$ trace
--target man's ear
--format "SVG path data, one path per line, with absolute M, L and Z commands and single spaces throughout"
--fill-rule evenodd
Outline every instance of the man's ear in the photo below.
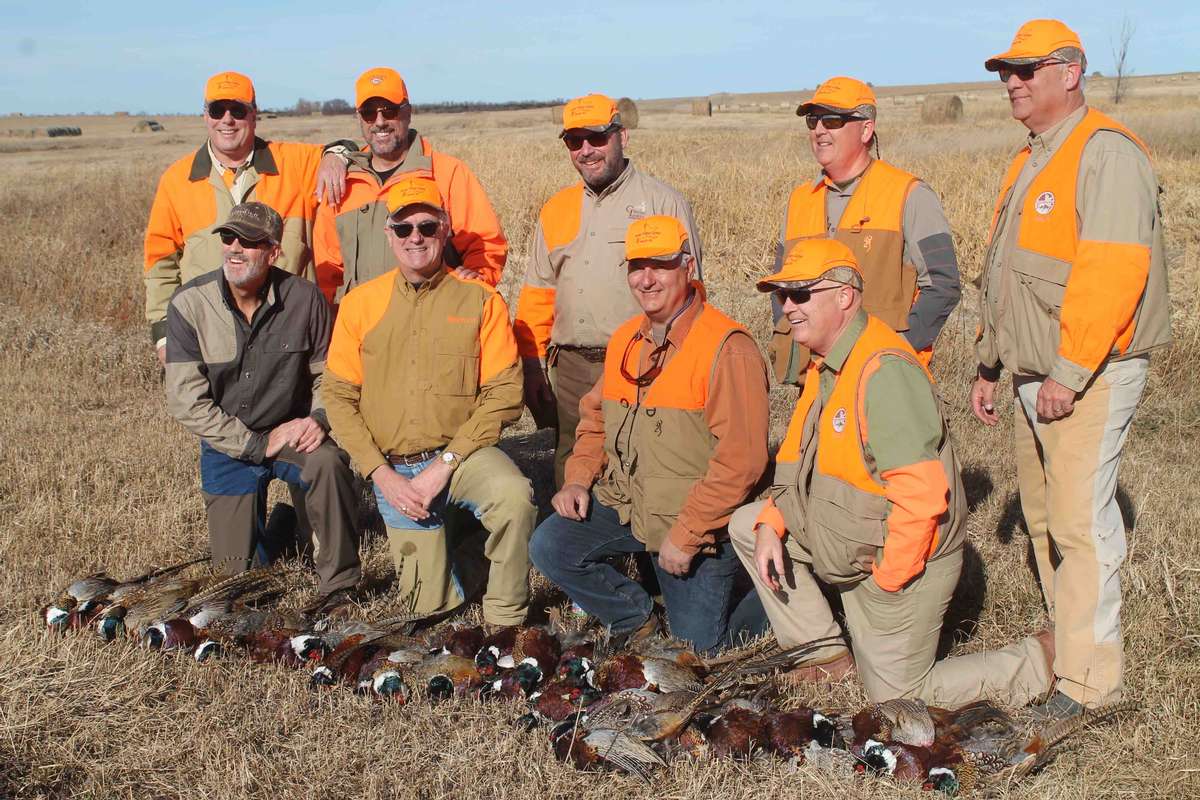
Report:
M 860 138 L 862 143 L 865 145 L 869 144 L 874 133 L 875 129 L 875 120 L 866 120 L 863 125 Z

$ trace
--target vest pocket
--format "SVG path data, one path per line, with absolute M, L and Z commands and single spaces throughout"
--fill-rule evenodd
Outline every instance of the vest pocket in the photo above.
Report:
M 871 564 L 880 559 L 886 531 L 887 502 L 885 498 L 856 490 L 841 482 L 814 474 L 808 500 L 807 537 L 814 573 L 825 582 L 835 584 L 856 582 L 871 574 Z
M 636 531 L 637 537 L 644 542 L 648 551 L 657 552 L 674 524 L 691 488 L 700 477 L 664 476 L 639 476 L 634 479 L 641 487 L 641 503 L 634 502 L 634 508 L 640 506 L 643 510 L 640 531 Z
M 1048 372 L 1059 345 L 1061 309 L 1069 271 L 1068 265 L 1041 259 L 1023 258 L 1018 255 L 1011 267 L 1012 272 L 1010 285 L 1013 325 L 1019 361 L 1017 367 L 1043 374 Z

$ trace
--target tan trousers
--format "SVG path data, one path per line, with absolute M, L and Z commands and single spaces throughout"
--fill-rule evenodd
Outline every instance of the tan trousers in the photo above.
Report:
M 530 482 L 500 449 L 488 446 L 468 456 L 450 479 L 447 502 L 473 513 L 487 531 L 481 554 L 488 561 L 487 586 L 482 600 L 484 621 L 502 626 L 524 623 L 529 604 L 529 568 L 528 543 L 535 525 L 537 511 Z M 388 543 L 396 566 L 400 595 L 415 595 L 415 612 L 433 614 L 453 610 L 466 600 L 463 582 L 471 586 L 470 575 L 480 567 L 477 551 L 466 545 L 453 552 L 445 527 L 401 528 L 387 525 Z
M 559 349 L 549 374 L 556 401 L 558 426 L 554 465 L 556 490 L 562 487 L 566 462 L 573 448 L 576 432 L 580 419 L 579 405 L 582 398 L 603 375 L 604 364 L 589 361 L 577 352 L 567 349 Z
M 955 707 L 985 698 L 997 698 L 1020 706 L 1047 692 L 1053 683 L 1040 645 L 1031 637 L 999 650 L 934 661 L 944 616 L 961 571 L 962 555 L 960 550 L 928 563 L 923 573 L 897 592 L 885 592 L 872 578 L 839 587 L 857 670 L 868 695 L 875 702 L 901 697 L 915 697 L 937 705 Z M 754 522 L 765 503 L 757 502 L 742 507 L 733 515 L 728 529 L 736 552 L 751 575 L 780 645 L 786 647 L 841 633 L 816 578 L 810 572 L 811 556 L 792 534 L 784 538 L 785 574 L 781 579 L 781 591 L 775 593 L 761 582 L 754 563 Z M 839 642 L 814 655 L 812 662 L 827 662 L 847 649 Z
M 1079 702 L 1093 707 L 1122 699 L 1123 646 L 1120 625 L 1121 595 L 1119 569 L 1126 556 L 1125 527 L 1116 498 L 1118 465 L 1124 442 L 1147 379 L 1148 356 L 1107 364 L 1075 403 L 1072 414 L 1054 422 L 1037 421 L 1035 401 L 1043 380 L 1017 377 L 1013 380 L 1016 399 L 1015 443 L 1022 510 L 1031 539 L 1046 604 L 1055 626 L 1057 689 Z

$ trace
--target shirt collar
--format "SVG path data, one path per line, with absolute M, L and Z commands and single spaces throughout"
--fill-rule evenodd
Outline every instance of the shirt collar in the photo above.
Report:
M 680 349 L 695 320 L 703 309 L 704 303 L 700 291 L 694 281 L 689 285 L 689 295 L 684 307 L 678 312 L 676 316 L 669 324 L 666 338 L 676 350 Z M 646 339 L 653 342 L 650 319 L 643 314 L 642 322 L 638 332 Z
M 628 180 L 635 170 L 631 159 L 626 159 L 626 163 L 624 168 L 620 174 L 609 185 L 599 192 L 595 192 L 585 181 L 583 183 L 585 192 L 597 198 L 603 198 L 616 192 L 621 185 Z
M 268 269 L 267 279 L 258 292 L 258 297 L 264 301 L 255 313 L 254 317 L 264 309 L 274 306 L 278 298 L 278 294 L 276 284 L 282 271 L 273 266 Z M 228 308 L 234 313 L 235 317 L 241 318 L 241 314 L 232 295 L 228 282 L 222 274 L 219 280 L 222 296 Z M 222 266 L 216 269 L 221 270 Z
M 846 328 L 839 336 L 821 362 L 821 367 L 826 367 L 835 372 L 840 372 L 844 365 L 853 347 L 859 339 L 867 324 L 867 313 L 860 308 Z
M 422 291 L 433 291 L 444 281 L 448 273 L 448 269 L 444 266 L 429 279 L 417 286 L 412 285 L 397 266 L 395 285 L 397 291 L 406 296 L 415 297 Z
M 1048 155 L 1057 149 L 1070 133 L 1083 118 L 1088 110 L 1086 105 L 1074 111 L 1055 125 L 1039 134 L 1029 133 L 1028 138 L 1028 145 L 1032 153 Z
M 856 176 L 852 178 L 843 185 L 840 185 L 834 181 L 822 170 L 819 180 L 814 183 L 814 189 L 819 188 L 823 185 L 832 191 L 848 196 L 852 194 L 855 188 L 875 162 L 875 158 L 870 158 L 867 166 Z
M 213 167 L 217 170 L 218 174 L 223 174 L 228 169 L 239 170 L 249 166 L 253 160 L 255 155 L 254 147 L 241 164 L 234 167 L 228 167 L 219 161 L 213 149 L 210 141 L 206 144 L 209 158 Z

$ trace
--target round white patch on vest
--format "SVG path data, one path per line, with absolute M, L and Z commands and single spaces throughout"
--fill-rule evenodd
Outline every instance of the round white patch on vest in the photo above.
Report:
M 845 430 L 847 416 L 845 408 L 839 408 L 834 414 L 832 420 L 832 426 L 835 432 L 840 433 Z
M 1055 195 L 1051 192 L 1047 191 L 1039 195 L 1035 201 L 1035 210 L 1040 215 L 1048 215 L 1055 205 Z

